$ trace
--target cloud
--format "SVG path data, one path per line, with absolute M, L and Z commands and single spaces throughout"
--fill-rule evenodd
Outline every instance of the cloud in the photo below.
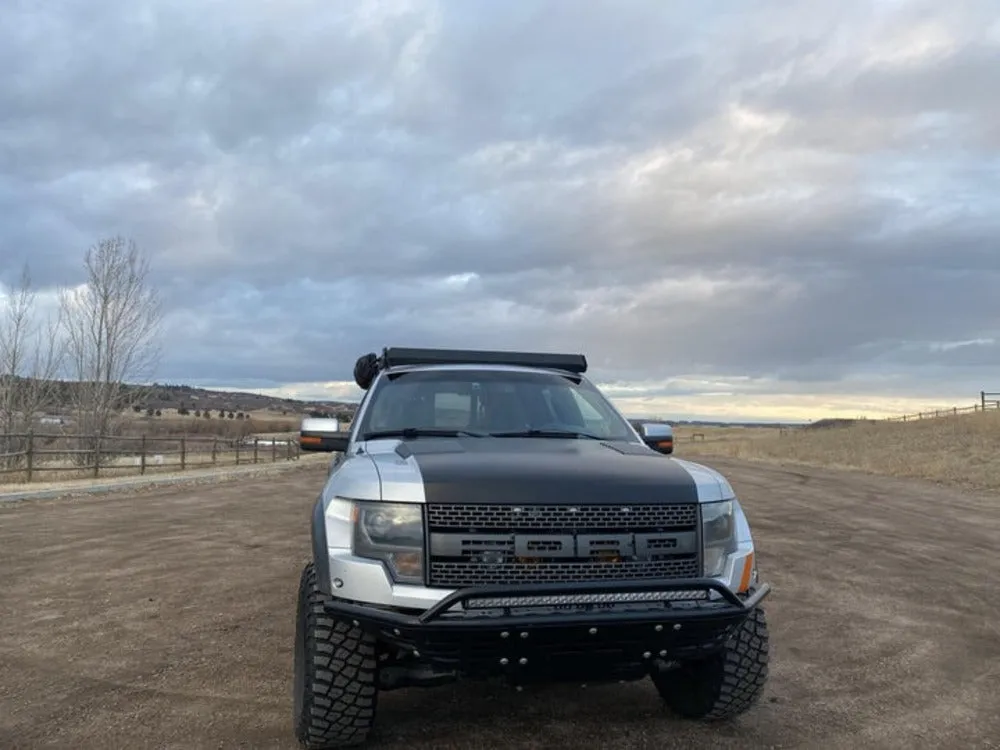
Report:
M 100 0 L 0 6 L 0 275 L 10 282 L 21 261 L 29 260 L 36 282 L 52 286 L 80 283 L 82 251 L 102 235 L 128 233 L 149 252 L 168 312 L 161 379 L 341 393 L 357 355 L 391 344 L 584 350 L 596 379 L 692 411 L 789 409 L 820 417 L 839 398 L 873 409 L 908 399 L 972 398 L 988 381 L 1000 338 L 995 297 L 1000 268 L 1000 105 L 993 92 L 1000 42 L 994 4 L 888 0 L 820 5 L 805 2 L 675 5 L 639 0 L 592 2 L 581 8 L 558 2 L 363 2 L 346 5 L 307 0 L 272 3 Z M 710 389 L 678 393 L 654 384 L 704 381 L 763 402 L 724 401 Z

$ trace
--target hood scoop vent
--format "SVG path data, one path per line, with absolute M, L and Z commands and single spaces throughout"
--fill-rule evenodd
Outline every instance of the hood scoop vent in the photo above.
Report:
M 395 453 L 403 459 L 407 459 L 411 456 L 443 454 L 466 453 L 466 449 L 457 440 L 434 438 L 418 438 L 411 441 L 400 441 L 395 448 Z

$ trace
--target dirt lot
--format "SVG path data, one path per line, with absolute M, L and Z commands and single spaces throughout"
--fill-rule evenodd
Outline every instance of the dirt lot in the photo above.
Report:
M 473 685 L 383 694 L 375 748 L 619 748 L 800 747 L 823 748 L 1000 747 L 1000 554 L 1000 507 L 995 497 L 977 497 L 910 481 L 817 470 L 789 470 L 719 459 L 705 461 L 728 472 L 747 506 L 760 546 L 762 572 L 776 587 L 768 608 L 774 638 L 772 680 L 761 707 L 729 726 L 705 727 L 665 716 L 650 683 L 516 693 Z M 213 486 L 164 488 L 70 500 L 38 500 L 0 508 L 0 748 L 294 748 L 290 725 L 290 671 L 297 575 L 308 554 L 308 513 L 325 469 L 303 466 L 300 471 Z

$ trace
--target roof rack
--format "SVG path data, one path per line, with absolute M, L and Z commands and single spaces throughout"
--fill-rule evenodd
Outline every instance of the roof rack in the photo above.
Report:
M 587 371 L 587 360 L 583 354 L 462 350 L 386 347 L 380 358 L 373 352 L 359 357 L 354 368 L 354 380 L 361 389 L 368 390 L 379 371 L 398 366 L 474 364 L 518 366 L 562 370 L 581 375 Z
M 380 360 L 383 368 L 413 365 L 491 364 L 564 370 L 578 374 L 587 372 L 587 361 L 584 354 L 466 350 L 386 347 Z

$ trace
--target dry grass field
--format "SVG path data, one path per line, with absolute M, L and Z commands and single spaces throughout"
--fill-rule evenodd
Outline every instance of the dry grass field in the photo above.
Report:
M 18 462 L 8 465 L 0 464 L 0 491 L 5 491 L 11 485 L 83 479 L 104 480 L 110 477 L 136 475 L 151 475 L 209 468 L 218 468 L 296 460 L 300 453 L 296 440 L 297 432 L 257 434 L 234 438 L 199 435 L 140 437 L 132 436 L 109 438 L 103 446 L 101 463 L 95 476 L 92 455 L 74 455 L 77 445 L 72 437 L 36 436 L 31 439 L 31 473 L 27 469 L 26 446 L 22 446 Z
M 904 422 L 873 421 L 841 426 L 777 430 L 769 428 L 677 429 L 677 455 L 681 457 L 719 456 L 811 466 L 840 467 L 889 476 L 923 479 L 971 489 L 1000 490 L 1000 411 L 988 411 Z M 695 439 L 691 433 L 704 433 L 704 439 Z
M 267 430 L 279 432 L 297 431 L 302 415 L 289 414 L 285 415 L 269 410 L 263 410 L 246 412 L 246 419 L 220 418 L 217 411 L 212 411 L 210 417 L 179 414 L 176 409 L 162 409 L 160 416 L 149 417 L 144 413 L 124 412 L 120 415 L 131 433 L 196 434 L 200 433 L 225 435 L 242 434 Z
M 91 470 L 73 469 L 66 464 L 54 470 L 41 468 L 32 473 L 32 482 L 25 481 L 25 472 L 14 472 L 0 475 L 0 502 L 7 495 L 62 489 L 80 491 L 92 486 L 141 485 L 147 480 L 154 482 L 178 480 L 202 476 L 206 477 L 229 474 L 235 469 L 245 470 L 289 467 L 301 463 L 330 462 L 327 454 L 296 453 L 292 456 L 285 456 L 283 445 L 275 458 L 270 447 L 261 448 L 255 462 L 252 449 L 241 454 L 238 462 L 236 452 L 218 452 L 214 457 L 210 454 L 189 454 L 183 470 L 176 456 L 166 456 L 162 464 L 149 460 L 144 474 L 140 474 L 136 464 L 132 459 L 122 459 L 102 468 L 99 477 L 95 478 Z
M 219 417 L 215 410 L 209 418 L 178 414 L 176 409 L 162 409 L 159 417 L 128 411 L 121 413 L 101 445 L 100 479 L 131 474 L 151 474 L 215 466 L 220 467 L 285 460 L 298 455 L 297 446 L 289 446 L 286 442 L 297 439 L 301 417 L 268 410 L 250 412 L 242 419 Z M 46 482 L 94 477 L 93 460 L 80 450 L 90 447 L 81 444 L 72 417 L 64 424 L 37 424 L 31 435 L 19 434 L 0 441 L 0 486 L 28 482 Z
M 993 497 L 940 488 L 926 483 L 822 469 L 796 470 L 719 458 L 708 463 L 727 473 L 748 511 L 758 544 L 762 575 L 775 586 L 766 606 L 773 637 L 771 679 L 761 705 L 732 724 L 706 725 L 677 720 L 664 711 L 650 682 L 512 690 L 473 683 L 384 693 L 371 750 L 606 748 L 625 750 L 675 748 L 800 748 L 830 750 L 865 748 L 998 748 L 1000 741 L 1000 644 L 995 597 L 1000 560 L 994 553 L 1000 514 Z M 196 486 L 155 487 L 93 496 L 0 504 L 0 748 L 15 750 L 42 748 L 112 749 L 293 748 L 290 686 L 296 589 L 299 570 L 310 554 L 309 511 L 329 464 L 322 460 L 268 476 Z

